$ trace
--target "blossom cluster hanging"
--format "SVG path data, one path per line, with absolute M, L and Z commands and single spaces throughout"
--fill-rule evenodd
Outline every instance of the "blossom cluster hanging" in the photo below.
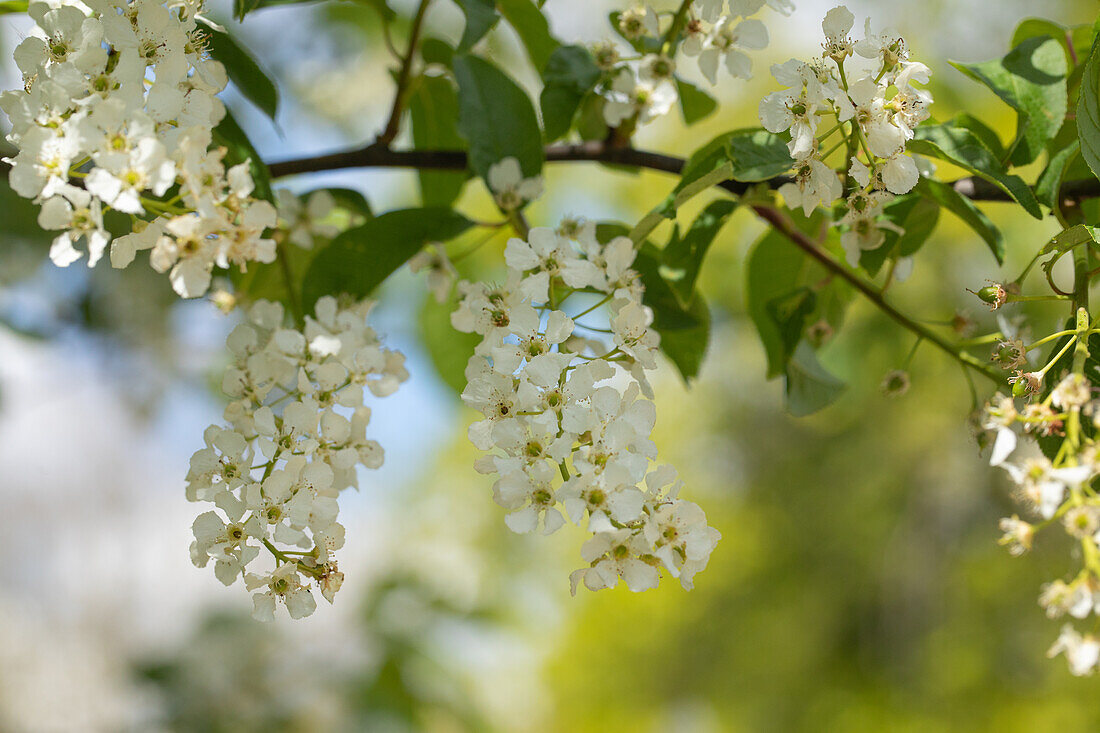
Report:
M 662 30 L 658 13 L 650 5 L 639 5 L 627 9 L 618 15 L 618 32 L 630 42 L 647 50 L 640 58 L 624 61 L 615 43 L 605 42 L 596 46 L 594 53 L 597 63 L 608 75 L 601 91 L 605 99 L 603 114 L 606 123 L 614 129 L 626 123 L 633 125 L 644 124 L 668 113 L 679 97 L 675 82 L 677 49 L 686 57 L 694 58 L 700 71 L 711 84 L 717 84 L 720 63 L 733 78 L 752 79 L 752 60 L 745 52 L 766 48 L 769 41 L 767 29 L 761 20 L 749 17 L 759 12 L 765 4 L 786 15 L 794 9 L 789 0 L 708 0 L 700 0 L 689 5 Z
M 1039 398 L 1046 373 L 1082 338 L 1087 338 L 1087 329 L 1067 341 L 1046 367 L 1035 372 L 1021 373 L 1011 396 L 998 394 L 985 406 L 983 427 L 996 433 L 990 463 L 1005 469 L 1016 488 L 1015 495 L 1025 513 L 1038 519 L 1030 522 L 1015 515 L 1000 521 L 1003 543 L 1014 556 L 1030 551 L 1037 533 L 1059 525 L 1079 552 L 1082 567 L 1069 582 L 1057 578 L 1043 587 L 1038 601 L 1051 619 L 1065 617 L 1082 620 L 1094 615 L 1100 618 L 1100 498 L 1089 484 L 1100 472 L 1100 444 L 1084 433 L 1085 420 L 1100 428 L 1100 401 L 1094 398 L 1094 387 L 1079 370 L 1064 375 L 1044 399 Z M 1100 639 L 1093 633 L 1082 634 L 1070 623 L 1064 626 L 1049 655 L 1065 654 L 1072 674 L 1091 675 L 1100 663 Z M 1053 461 L 1041 455 L 1010 460 L 1017 449 L 1017 427 L 1035 437 L 1058 436 L 1063 439 Z
M 929 117 L 930 93 L 914 84 L 927 84 L 931 72 L 925 64 L 911 60 L 906 40 L 889 29 L 874 34 L 868 18 L 863 39 L 855 43 L 850 36 L 855 16 L 843 5 L 829 11 L 822 24 L 825 37 L 822 56 L 808 63 L 795 59 L 771 67 L 774 78 L 787 89 L 770 94 L 760 102 L 759 115 L 764 128 L 773 133 L 790 132 L 789 152 L 794 160 L 794 180 L 778 189 L 789 207 L 801 207 L 807 216 L 818 206 L 828 207 L 844 196 L 847 212 L 838 223 L 846 228 L 841 238 L 849 264 L 857 266 L 862 251 L 876 249 L 884 243 L 886 229 L 902 233 L 899 227 L 883 218 L 883 207 L 897 195 L 912 191 L 920 176 L 915 160 L 906 153 L 906 142 L 914 137 L 913 128 Z M 826 160 L 842 146 L 846 149 L 843 179 Z M 857 55 L 874 63 L 858 75 L 845 61 Z M 837 134 L 837 141 L 827 148 L 825 142 Z
M 11 162 L 10 184 L 15 192 L 42 205 L 39 222 L 44 229 L 58 231 L 49 255 L 55 264 L 67 267 L 85 254 L 75 246 L 84 240 L 90 266 L 94 266 L 111 242 L 103 217 L 111 209 L 130 216 L 132 232 L 113 241 L 110 262 L 119 269 L 130 264 L 138 250 L 151 249 L 150 263 L 156 270 L 168 273 L 177 294 L 192 298 L 207 292 L 213 268 L 274 261 L 276 244 L 263 233 L 277 222 L 273 205 L 253 198 L 254 183 L 247 164 L 224 167 L 225 148 L 213 147 L 212 130 L 225 116 L 225 107 L 215 95 L 227 86 L 225 67 L 206 56 L 204 30 L 199 26 L 201 2 L 164 2 L 160 0 L 91 0 L 85 5 L 32 2 L 28 10 L 37 25 L 14 53 L 26 87 L 0 95 L 0 105 L 13 124 L 8 140 L 19 149 Z
M 206 447 L 193 454 L 187 480 L 187 499 L 215 505 L 196 519 L 191 554 L 194 564 L 203 568 L 213 559 L 216 578 L 228 586 L 243 575 L 246 588 L 254 591 L 254 617 L 270 621 L 280 599 L 294 619 L 312 614 L 316 604 L 308 585 L 313 580 L 330 603 L 344 579 L 332 554 L 344 544 L 344 527 L 337 522 L 339 492 L 357 485 L 357 465 L 375 469 L 383 464 L 383 448 L 365 435 L 372 411 L 364 403 L 365 389 L 378 398 L 392 394 L 408 377 L 402 353 L 383 348 L 366 320 L 373 304 L 370 300 L 342 306 L 330 295 L 317 300 L 314 319 L 307 317 L 304 330 L 284 328 L 284 308 L 279 304 L 260 300 L 250 308 L 247 322 L 238 325 L 226 341 L 235 361 L 225 373 L 221 388 L 232 399 L 223 414 L 228 426 L 210 425 L 205 434 Z M 258 572 L 250 566 L 260 557 L 271 557 L 274 568 Z
M 690 590 L 694 574 L 703 569 L 719 537 L 698 506 L 678 497 L 682 483 L 671 466 L 650 467 L 658 452 L 650 437 L 656 416 L 646 372 L 655 368 L 659 337 L 650 327 L 653 313 L 642 302 L 643 286 L 631 266 L 636 255 L 632 240 L 623 236 L 601 244 L 594 224 L 567 220 L 559 229 L 533 227 L 525 239 L 511 238 L 504 253 L 509 275 L 502 285 L 459 282 L 461 300 L 451 319 L 455 329 L 483 336 L 466 369 L 467 386 L 461 397 L 485 417 L 469 426 L 469 438 L 479 450 L 490 451 L 476 462 L 477 470 L 498 476 L 493 488 L 495 500 L 509 512 L 504 521 L 513 531 L 553 533 L 563 525 L 566 517 L 593 533 L 580 552 L 587 566 L 571 574 L 574 593 L 580 583 L 593 590 L 615 586 L 621 577 L 633 592 L 657 586 L 661 566 Z

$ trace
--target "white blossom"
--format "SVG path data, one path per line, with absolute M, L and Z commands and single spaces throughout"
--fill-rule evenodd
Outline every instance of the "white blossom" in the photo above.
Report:
M 556 229 L 533 227 L 525 238 L 512 238 L 504 251 L 509 273 L 505 285 L 493 287 L 480 283 L 459 283 L 460 302 L 451 319 L 455 328 L 483 336 L 467 366 L 463 402 L 483 415 L 469 427 L 468 436 L 477 449 L 488 452 L 475 463 L 480 472 L 498 475 L 492 488 L 495 501 L 508 511 L 504 523 L 515 532 L 554 533 L 568 519 L 594 533 L 581 552 L 589 567 L 572 575 L 574 591 L 581 581 L 590 589 L 613 587 L 621 576 L 633 591 L 655 586 L 662 566 L 690 589 L 693 575 L 705 566 L 719 534 L 707 525 L 701 508 L 678 499 L 679 484 L 670 468 L 648 469 L 658 452 L 650 436 L 657 418 L 645 372 L 657 367 L 658 334 L 652 329 L 653 314 L 643 302 L 639 276 L 631 267 L 636 253 L 632 241 L 624 236 L 600 243 L 591 224 L 569 223 Z
M 244 575 L 246 588 L 254 592 L 254 617 L 271 620 L 279 601 L 294 619 L 312 614 L 316 605 L 308 584 L 315 581 L 330 603 L 343 580 L 333 554 L 344 545 L 344 530 L 338 521 L 340 491 L 358 485 L 356 466 L 378 468 L 382 461 L 382 446 L 365 436 L 371 412 L 363 403 L 365 385 L 376 397 L 389 394 L 408 377 L 402 354 L 382 348 L 375 332 L 365 324 L 371 301 L 340 307 L 333 296 L 323 296 L 301 330 L 284 327 L 281 305 L 260 300 L 250 308 L 247 321 L 236 326 L 226 342 L 235 360 L 226 372 L 222 388 L 232 400 L 225 410 L 226 427 L 211 425 L 204 435 L 206 447 L 194 453 L 187 477 L 187 499 L 212 503 L 214 508 L 200 515 L 193 527 L 192 561 L 201 568 L 215 558 L 215 575 L 228 586 Z M 275 568 L 257 573 L 252 566 L 260 558 L 269 558 Z

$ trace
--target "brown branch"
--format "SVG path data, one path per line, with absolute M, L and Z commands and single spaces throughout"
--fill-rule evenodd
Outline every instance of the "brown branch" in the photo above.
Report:
M 818 262 L 832 274 L 843 279 L 862 294 L 878 308 L 900 325 L 911 331 L 921 339 L 929 341 L 963 365 L 979 372 L 1000 385 L 1004 380 L 1003 374 L 943 338 L 938 334 L 908 317 L 886 302 L 881 292 L 871 283 L 843 266 L 798 228 L 776 208 L 762 205 L 753 205 L 753 210 L 762 219 L 770 224 L 796 246 Z
M 329 170 L 376 167 L 448 170 L 464 170 L 469 166 L 466 152 L 454 150 L 392 150 L 385 146 L 374 144 L 361 149 L 277 162 L 270 164 L 271 176 L 277 178 L 292 175 Z M 600 140 L 574 144 L 549 145 L 545 150 L 546 162 L 600 162 L 656 170 L 679 175 L 686 161 L 678 157 L 629 147 L 613 146 Z M 956 180 L 952 185 L 958 193 L 972 200 L 985 201 L 1011 201 L 1002 189 L 979 177 L 973 176 Z M 1072 199 L 1100 197 L 1100 179 L 1065 181 L 1061 190 L 1062 197 Z M 755 184 L 730 180 L 722 183 L 721 187 L 735 194 L 742 194 Z M 782 175 L 764 182 L 772 188 L 776 188 L 791 179 Z

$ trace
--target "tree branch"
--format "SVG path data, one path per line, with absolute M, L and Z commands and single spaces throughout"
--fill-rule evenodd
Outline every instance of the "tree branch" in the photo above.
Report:
M 753 209 L 756 214 L 771 225 L 796 246 L 818 262 L 831 273 L 847 282 L 893 320 L 922 339 L 930 342 L 966 367 L 973 369 L 999 384 L 1004 382 L 1004 376 L 989 365 L 979 360 L 926 327 L 909 318 L 886 302 L 879 290 L 871 283 L 843 266 L 805 234 L 799 230 L 777 208 L 754 204 Z
M 392 150 L 383 145 L 374 144 L 360 149 L 270 163 L 271 175 L 276 178 L 292 175 L 330 170 L 374 167 L 449 170 L 465 170 L 468 166 L 466 152 L 454 150 Z M 686 161 L 679 157 L 629 147 L 611 146 L 602 141 L 549 145 L 545 150 L 546 162 L 600 162 L 656 170 L 679 175 Z M 979 201 L 1011 201 L 1003 190 L 979 177 L 966 177 L 951 184 L 960 195 Z M 1063 198 L 1074 199 L 1100 197 L 1100 180 L 1094 179 L 1070 181 L 1063 184 L 1061 194 Z M 756 183 L 727 180 L 717 185 L 735 194 L 743 194 Z M 763 182 L 775 189 L 789 181 L 790 177 L 782 176 Z

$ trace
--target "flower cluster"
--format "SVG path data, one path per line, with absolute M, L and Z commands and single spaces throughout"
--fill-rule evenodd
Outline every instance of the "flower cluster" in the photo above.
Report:
M 602 86 L 605 122 L 612 127 L 643 124 L 667 113 L 678 98 L 674 76 L 676 69 L 675 53 L 677 40 L 683 38 L 678 48 L 684 55 L 695 59 L 701 72 L 712 84 L 716 83 L 720 63 L 735 78 L 748 79 L 752 77 L 752 61 L 745 51 L 764 49 L 769 41 L 767 29 L 760 20 L 748 17 L 760 11 L 765 4 L 782 13 L 789 14 L 794 6 L 787 0 L 700 0 L 687 7 L 682 18 L 674 18 L 662 32 L 658 14 L 649 5 L 639 5 L 623 11 L 618 18 L 618 32 L 634 45 L 647 50 L 638 62 L 623 62 L 616 46 L 608 41 L 597 45 L 594 52 L 598 66 L 608 74 Z
M 461 301 L 451 320 L 456 329 L 484 337 L 467 365 L 463 401 L 485 417 L 469 427 L 469 438 L 479 450 L 490 451 L 476 462 L 478 471 L 497 475 L 493 498 L 509 512 L 504 521 L 513 531 L 553 533 L 569 519 L 580 525 L 585 519 L 592 536 L 580 551 L 587 566 L 571 574 L 573 592 L 580 583 L 593 590 L 615 586 L 621 577 L 633 592 L 657 586 L 662 565 L 689 590 L 695 573 L 704 568 L 720 534 L 708 525 L 702 509 L 678 497 L 682 483 L 670 466 L 649 467 L 657 452 L 650 436 L 656 416 L 646 372 L 656 367 L 658 336 L 650 327 L 653 313 L 642 302 L 643 287 L 632 265 L 636 254 L 631 239 L 620 236 L 602 245 L 593 224 L 567 220 L 559 229 L 532 228 L 526 239 L 511 238 L 504 252 L 509 274 L 503 285 L 460 282 Z M 599 326 L 591 322 L 599 313 L 607 313 Z
M 341 308 L 334 297 L 326 296 L 317 301 L 314 318 L 307 317 L 304 330 L 285 328 L 282 305 L 260 300 L 250 308 L 247 321 L 236 326 L 226 342 L 235 359 L 225 373 L 222 388 L 232 400 L 223 414 L 228 426 L 210 425 L 205 434 L 206 447 L 193 454 L 187 479 L 187 500 L 209 502 L 217 508 L 200 514 L 193 524 L 192 562 L 203 568 L 213 559 L 215 576 L 228 586 L 243 575 L 246 588 L 253 593 L 255 618 L 272 620 L 277 600 L 283 601 L 293 619 L 309 615 L 317 607 L 308 583 L 313 580 L 330 603 L 344 579 L 332 554 L 344 544 L 344 527 L 337 522 L 339 491 L 357 485 L 357 465 L 378 469 L 384 459 L 381 445 L 365 436 L 371 412 L 364 404 L 364 387 L 377 397 L 389 395 L 408 377 L 402 353 L 382 348 L 376 334 L 365 322 L 373 303 L 369 300 Z M 261 554 L 272 556 L 274 569 L 259 572 L 249 567 Z
M 1070 582 L 1059 579 L 1045 585 L 1038 600 L 1050 618 L 1068 617 L 1081 619 L 1100 614 L 1100 498 L 1089 484 L 1100 472 L 1100 443 L 1085 435 L 1083 419 L 1100 426 L 1100 401 L 1093 399 L 1093 387 L 1081 373 L 1070 373 L 1058 382 L 1041 401 L 1031 398 L 1040 391 L 1044 372 L 1031 374 L 1036 384 L 1014 391 L 1031 400 L 1021 406 L 1011 396 L 997 395 L 985 408 L 984 428 L 996 432 L 990 463 L 1005 469 L 1015 485 L 1017 498 L 1027 513 L 1039 519 L 1034 523 L 1015 515 L 1001 520 L 1002 542 L 1014 556 L 1030 551 L 1037 532 L 1059 525 L 1078 548 L 1084 565 Z M 1051 657 L 1064 652 L 1073 675 L 1093 674 L 1100 659 L 1100 641 L 1093 635 L 1081 635 L 1068 623 L 1049 653 Z M 1016 424 L 1035 436 L 1058 435 L 1064 439 L 1053 460 L 1040 456 L 1010 460 L 1017 448 Z
M 19 150 L 11 162 L 10 184 L 17 193 L 42 205 L 39 222 L 46 230 L 59 231 L 49 254 L 58 266 L 67 266 L 84 255 L 75 245 L 85 240 L 89 264 L 94 266 L 112 240 L 103 219 L 111 209 L 131 217 L 132 233 L 114 240 L 110 254 L 113 267 L 126 267 L 141 249 L 151 249 L 150 263 L 156 270 L 168 273 L 175 291 L 185 298 L 199 296 L 209 288 L 212 268 L 274 260 L 275 244 L 263 234 L 277 223 L 273 205 L 253 199 L 254 184 L 247 163 L 225 169 L 225 148 L 212 148 L 212 130 L 225 115 L 225 108 L 215 95 L 228 83 L 223 65 L 206 57 L 204 31 L 198 26 L 202 2 L 195 0 L 90 0 L 85 4 L 31 2 L 29 12 L 37 26 L 14 52 L 25 88 L 0 94 L 0 105 L 13 124 L 9 139 Z
M 822 24 L 825 37 L 822 56 L 808 63 L 795 59 L 771 67 L 774 78 L 787 88 L 770 94 L 760 102 L 759 115 L 763 126 L 772 133 L 790 133 L 789 151 L 794 161 L 794 181 L 781 186 L 780 192 L 789 207 L 801 207 L 807 216 L 819 205 L 827 207 L 844 196 L 847 212 L 838 223 L 846 228 L 841 238 L 850 265 L 857 266 L 862 251 L 876 249 L 885 242 L 885 230 L 902 231 L 883 217 L 883 207 L 897 195 L 911 191 L 920 177 L 916 161 L 906 154 L 906 144 L 913 136 L 913 129 L 929 116 L 930 94 L 913 84 L 926 84 L 931 74 L 927 65 L 910 60 L 906 41 L 890 29 L 873 33 L 868 19 L 864 38 L 856 43 L 849 36 L 855 17 L 842 5 L 829 11 Z M 844 182 L 826 159 L 840 147 L 845 147 Z M 857 55 L 873 63 L 857 75 L 845 61 Z M 829 148 L 825 142 L 836 133 L 840 138 Z

